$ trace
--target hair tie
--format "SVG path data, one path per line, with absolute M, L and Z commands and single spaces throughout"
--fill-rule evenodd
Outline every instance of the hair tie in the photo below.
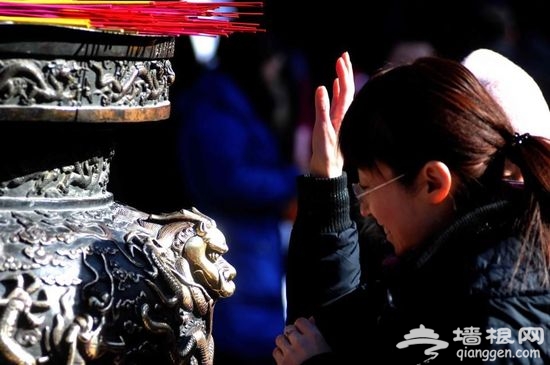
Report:
M 519 133 L 514 133 L 514 135 L 509 145 L 511 148 L 515 148 L 520 146 L 530 138 L 532 136 L 528 133 L 525 133 L 520 135 Z

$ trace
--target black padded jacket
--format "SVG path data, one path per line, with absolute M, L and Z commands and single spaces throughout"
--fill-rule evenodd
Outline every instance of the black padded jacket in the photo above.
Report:
M 519 209 L 511 201 L 501 200 L 473 209 L 420 249 L 398 258 L 388 254 L 388 246 L 373 222 L 356 220 L 348 192 L 347 177 L 345 173 L 341 178 L 322 179 L 305 176 L 298 177 L 299 200 L 297 217 L 291 234 L 287 272 L 287 323 L 292 323 L 298 316 L 313 317 L 334 351 L 309 358 L 304 364 L 431 364 L 550 364 L 550 289 L 541 284 L 543 273 L 527 265 L 516 267 L 516 260 L 522 247 L 514 229 Z

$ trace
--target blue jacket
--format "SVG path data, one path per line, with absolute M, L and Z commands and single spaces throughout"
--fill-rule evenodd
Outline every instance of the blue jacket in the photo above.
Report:
M 286 250 L 282 243 L 279 228 L 283 210 L 295 196 L 297 170 L 294 165 L 283 162 L 277 139 L 265 122 L 258 117 L 246 96 L 229 77 L 217 71 L 205 71 L 194 85 L 175 100 L 175 110 L 180 119 L 181 127 L 178 144 L 185 187 L 193 206 L 214 219 L 226 237 L 229 249 L 224 257 L 237 269 L 236 292 L 232 297 L 219 301 L 214 312 L 214 338 L 217 349 L 252 356 L 271 356 L 274 339 L 284 326 L 284 315 L 282 286 Z

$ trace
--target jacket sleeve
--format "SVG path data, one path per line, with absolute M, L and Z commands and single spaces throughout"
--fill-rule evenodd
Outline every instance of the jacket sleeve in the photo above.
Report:
M 301 175 L 297 178 L 298 198 L 298 208 L 289 243 L 286 284 L 287 306 L 287 322 L 292 324 L 297 317 L 308 317 L 318 312 L 319 309 L 352 292 L 359 287 L 361 274 L 357 227 L 350 215 L 350 201 L 347 186 L 347 176 L 345 172 L 341 177 L 328 179 Z

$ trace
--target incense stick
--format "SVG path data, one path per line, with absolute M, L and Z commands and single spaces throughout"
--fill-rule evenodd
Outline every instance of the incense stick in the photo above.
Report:
M 262 15 L 262 11 L 253 11 L 247 12 L 243 10 L 262 8 L 263 4 L 259 2 L 200 2 L 178 1 L 121 1 L 73 0 L 8 0 L 0 2 L 0 23 L 70 26 L 137 34 L 180 36 L 178 35 L 228 35 L 234 32 L 252 32 L 263 31 L 258 23 L 250 22 L 240 22 L 234 21 L 244 16 L 258 17 Z

